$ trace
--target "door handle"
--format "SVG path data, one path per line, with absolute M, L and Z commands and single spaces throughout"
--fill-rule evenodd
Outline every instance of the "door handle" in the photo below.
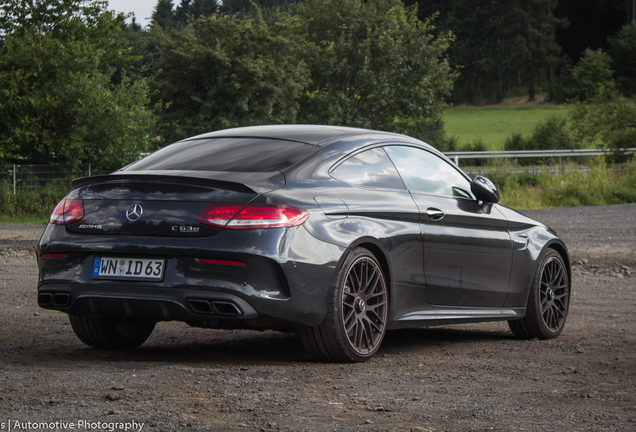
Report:
M 441 220 L 445 216 L 444 212 L 438 209 L 434 208 L 427 208 L 426 213 L 432 221 L 437 221 Z

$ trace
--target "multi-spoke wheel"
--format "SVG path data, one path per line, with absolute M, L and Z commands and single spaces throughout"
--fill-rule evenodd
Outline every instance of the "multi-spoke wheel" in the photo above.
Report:
M 155 326 L 155 322 L 125 322 L 120 320 L 103 318 L 96 318 L 69 314 L 69 319 L 72 327 L 77 337 L 86 344 L 95 348 L 122 350 L 133 349 L 139 346 L 145 342 L 151 334 Z
M 355 248 L 346 259 L 338 277 L 329 305 L 328 315 L 318 328 L 300 330 L 300 335 L 306 349 L 315 357 L 324 361 L 354 362 L 367 360 L 378 351 L 386 331 L 388 312 L 388 297 L 387 282 L 379 262 L 369 251 L 363 248 Z
M 548 249 L 540 255 L 539 264 L 535 272 L 529 296 L 525 318 L 521 320 L 509 321 L 509 325 L 513 333 L 518 337 L 527 339 L 535 337 L 543 339 L 548 339 L 557 337 L 563 329 L 569 308 L 570 288 L 570 282 L 567 269 L 561 255 L 552 249 Z

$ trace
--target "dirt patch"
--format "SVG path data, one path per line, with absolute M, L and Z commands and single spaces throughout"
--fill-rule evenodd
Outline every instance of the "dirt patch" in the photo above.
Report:
M 378 355 L 368 363 L 349 365 L 313 363 L 303 351 L 295 335 L 273 332 L 198 330 L 181 323 L 160 323 L 142 348 L 126 353 L 95 350 L 80 344 L 63 314 L 37 308 L 35 296 L 37 269 L 33 251 L 43 227 L 0 227 L 0 328 L 0 426 L 15 428 L 16 420 L 27 430 L 28 422 L 60 422 L 45 430 L 68 430 L 71 422 L 79 430 L 109 430 L 123 424 L 149 431 L 466 431 L 478 430 L 577 431 L 632 431 L 636 429 L 636 280 L 631 273 L 636 267 L 636 205 L 525 211 L 556 229 L 570 248 L 575 271 L 570 314 L 563 335 L 552 341 L 520 341 L 513 338 L 505 323 L 475 324 L 389 332 Z

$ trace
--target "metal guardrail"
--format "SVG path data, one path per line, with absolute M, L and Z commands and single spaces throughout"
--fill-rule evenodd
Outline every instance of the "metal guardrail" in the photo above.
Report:
M 506 168 L 504 172 L 515 174 L 531 174 L 535 177 L 543 173 L 547 173 L 553 175 L 560 173 L 575 171 L 583 173 L 591 172 L 591 168 L 582 166 L 575 166 L 573 167 L 535 167 L 513 168 Z M 499 170 L 496 168 L 489 168 L 472 168 L 462 169 L 466 174 L 473 175 L 485 175 L 488 173 Z
M 459 159 L 479 159 L 502 158 L 535 158 L 558 157 L 577 157 L 596 156 L 611 155 L 617 151 L 613 149 L 575 149 L 571 150 L 527 150 L 497 151 L 475 151 L 445 152 L 444 154 L 451 159 L 454 159 L 455 164 L 459 166 Z M 621 148 L 620 151 L 623 154 L 634 154 L 636 148 Z

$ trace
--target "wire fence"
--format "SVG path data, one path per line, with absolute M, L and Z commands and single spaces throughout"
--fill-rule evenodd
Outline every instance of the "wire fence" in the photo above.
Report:
M 0 182 L 3 182 L 11 186 L 14 195 L 20 191 L 32 189 L 55 183 L 62 185 L 70 186 L 72 179 L 91 175 L 91 168 L 90 164 L 81 169 L 71 170 L 62 165 L 32 165 L 12 164 L 10 165 L 0 165 Z
M 0 165 L 0 184 L 4 183 L 12 188 L 14 195 L 23 190 L 28 190 L 52 184 L 69 187 L 72 179 L 91 175 L 91 165 L 87 164 L 84 168 L 72 170 L 62 165 L 33 165 L 14 164 L 10 165 Z M 472 160 L 485 158 L 492 159 L 502 158 L 507 159 L 513 158 L 544 157 L 558 158 L 567 157 L 578 157 L 602 155 L 609 155 L 609 150 L 581 149 L 580 150 L 520 151 L 472 152 L 450 152 L 444 153 L 459 166 L 459 159 L 467 159 Z M 572 166 L 565 168 L 542 166 L 544 167 L 506 168 L 502 169 L 507 172 L 519 173 L 531 173 L 535 176 L 543 172 L 551 174 L 556 174 L 565 170 L 589 171 L 589 168 L 582 166 Z M 465 172 L 472 175 L 503 170 L 500 168 L 476 168 L 464 167 Z M 634 154 L 635 148 L 621 149 L 623 154 Z

